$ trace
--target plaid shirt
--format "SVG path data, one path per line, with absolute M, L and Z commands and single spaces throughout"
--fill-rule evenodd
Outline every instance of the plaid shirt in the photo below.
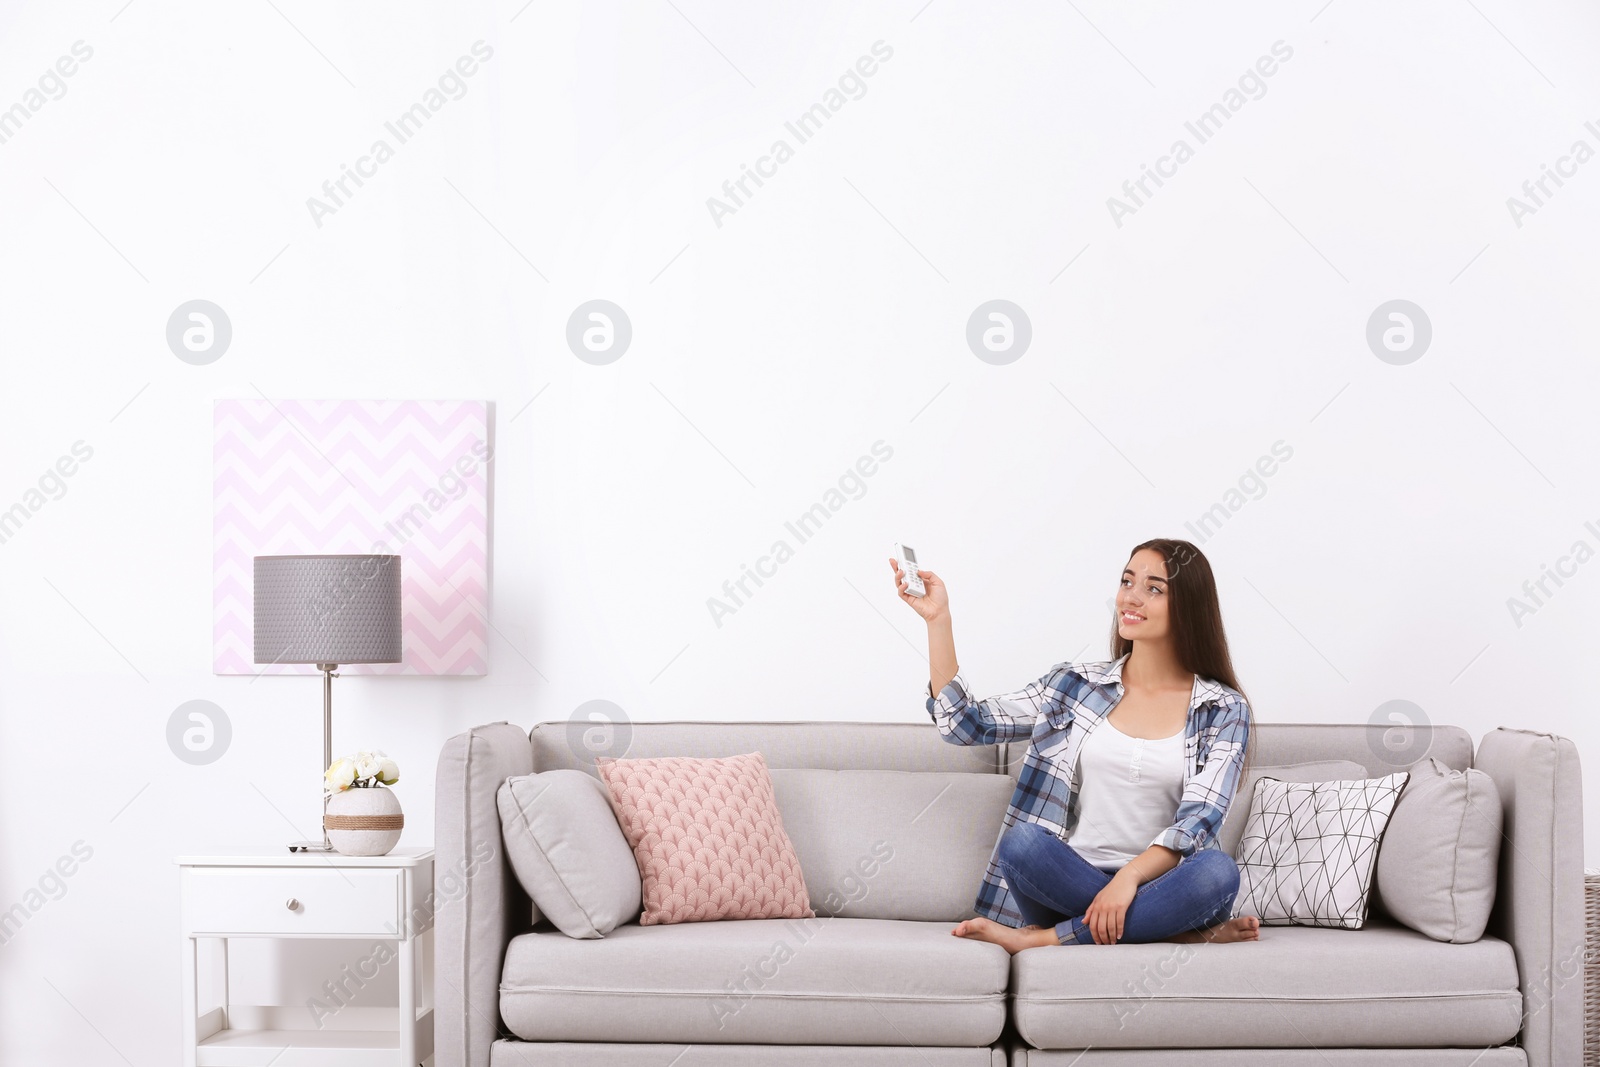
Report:
M 1038 823 L 1065 840 L 1078 821 L 1078 755 L 1086 739 L 1123 697 L 1121 675 L 1127 654 L 1113 662 L 1060 662 L 1041 678 L 1014 693 L 974 701 L 959 672 L 935 699 L 928 683 L 926 707 L 945 740 L 953 744 L 983 745 L 1030 740 L 1001 832 L 1020 821 Z M 1248 704 L 1237 690 L 1196 675 L 1185 730 L 1184 787 L 1172 824 L 1151 841 L 1187 857 L 1198 850 L 1219 848 L 1216 835 L 1235 794 L 1249 734 Z M 992 853 L 975 904 L 976 913 L 1015 928 L 1024 923 Z

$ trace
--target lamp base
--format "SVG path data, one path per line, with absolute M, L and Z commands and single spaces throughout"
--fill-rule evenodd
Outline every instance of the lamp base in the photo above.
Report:
M 290 842 L 288 847 L 291 852 L 331 852 L 336 851 L 330 843 L 325 841 L 309 840 Z

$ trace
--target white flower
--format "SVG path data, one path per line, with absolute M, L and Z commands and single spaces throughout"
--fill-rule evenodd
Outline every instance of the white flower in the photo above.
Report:
M 356 777 L 356 765 L 348 758 L 341 757 L 333 762 L 325 773 L 325 791 L 332 793 L 340 792 L 349 788 Z
M 399 781 L 398 767 L 394 761 L 386 757 L 382 757 L 380 761 L 380 769 L 377 780 L 385 785 L 393 785 Z
M 377 756 L 370 752 L 363 751 L 357 753 L 354 761 L 355 777 L 362 780 L 373 779 L 379 775 L 381 766 Z

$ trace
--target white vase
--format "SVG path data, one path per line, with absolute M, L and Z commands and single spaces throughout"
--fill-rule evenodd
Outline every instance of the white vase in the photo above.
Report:
M 393 790 L 381 785 L 370 787 L 351 787 L 333 795 L 328 800 L 324 823 L 330 843 L 341 854 L 355 856 L 379 856 L 388 854 L 400 840 L 403 824 L 400 804 Z

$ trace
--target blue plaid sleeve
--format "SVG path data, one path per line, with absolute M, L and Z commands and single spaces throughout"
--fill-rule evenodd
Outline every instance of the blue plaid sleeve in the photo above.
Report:
M 1205 765 L 1188 781 L 1177 808 L 1174 822 L 1150 843 L 1164 846 L 1186 857 L 1207 846 L 1216 836 L 1239 784 L 1240 772 L 1249 735 L 1248 707 L 1240 700 L 1230 697 L 1218 710 L 1212 727 L 1216 732 L 1210 743 Z
M 1058 664 L 1042 677 L 1015 692 L 978 700 L 971 699 L 965 680 L 958 672 L 936 697 L 931 693 L 931 682 L 925 685 L 926 708 L 946 742 L 962 745 L 989 745 L 1030 738 L 1037 718 L 1060 708 L 1062 699 L 1059 683 L 1065 664 Z

